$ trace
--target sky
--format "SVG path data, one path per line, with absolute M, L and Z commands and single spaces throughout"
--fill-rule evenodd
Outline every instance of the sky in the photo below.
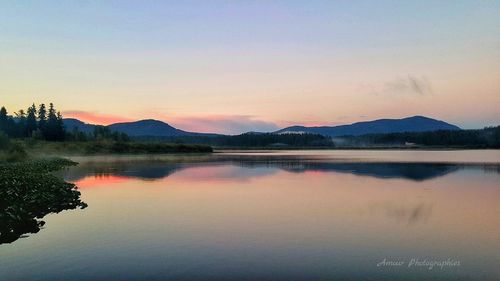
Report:
M 288 125 L 336 125 L 383 118 L 398 118 L 416 115 L 422 115 L 446 121 L 464 128 L 480 128 L 500 123 L 500 1 L 194 1 L 90 1 L 0 1 L 0 103 L 12 112 L 32 104 L 53 102 L 65 117 L 75 117 L 87 122 L 101 124 L 152 118 L 164 121 L 183 130 L 237 134 L 248 131 L 271 131 Z

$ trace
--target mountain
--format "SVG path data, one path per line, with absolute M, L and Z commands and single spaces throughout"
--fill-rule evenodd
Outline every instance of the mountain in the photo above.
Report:
M 113 131 L 124 133 L 132 137 L 143 136 L 153 136 L 157 137 L 174 136 L 182 136 L 195 135 L 196 133 L 187 132 L 173 127 L 166 123 L 161 121 L 150 119 L 131 122 L 117 123 L 107 126 Z
M 402 132 L 418 132 L 442 130 L 460 130 L 460 128 L 454 125 L 438 120 L 422 116 L 415 116 L 401 119 L 382 119 L 371 121 L 353 123 L 349 125 L 331 126 L 308 127 L 302 126 L 292 126 L 277 131 L 274 133 L 313 133 L 333 137 L 349 135 L 357 136 L 367 134 L 391 133 Z
M 384 133 L 407 132 L 417 132 L 441 130 L 460 130 L 460 128 L 445 122 L 422 116 L 416 116 L 400 119 L 382 119 L 371 121 L 354 123 L 349 125 L 312 127 L 298 126 L 289 127 L 273 132 L 278 134 L 289 133 L 313 133 L 331 137 L 350 135 L 356 136 L 365 134 Z M 117 123 L 107 126 L 110 130 L 124 133 L 132 137 L 161 137 L 194 136 L 216 136 L 216 134 L 208 134 L 183 131 L 158 120 L 148 119 L 132 122 Z M 87 133 L 93 132 L 95 125 L 85 123 L 77 119 L 69 118 L 62 120 L 67 130 L 71 132 L 76 128 L 80 131 Z M 250 134 L 261 134 L 257 132 L 250 132 Z
M 166 123 L 158 120 L 150 119 L 149 119 L 132 122 L 117 123 L 106 126 L 112 131 L 124 133 L 132 137 L 165 137 L 188 136 L 217 136 L 217 134 L 187 132 L 173 127 Z M 77 119 L 71 118 L 65 118 L 63 121 L 66 130 L 70 132 L 76 128 L 80 131 L 87 133 L 92 133 L 97 125 L 85 123 Z
M 91 133 L 93 132 L 96 125 L 85 123 L 77 119 L 71 118 L 65 118 L 64 120 L 63 118 L 63 123 L 67 131 L 71 132 L 76 129 L 75 128 L 79 131 L 86 133 Z

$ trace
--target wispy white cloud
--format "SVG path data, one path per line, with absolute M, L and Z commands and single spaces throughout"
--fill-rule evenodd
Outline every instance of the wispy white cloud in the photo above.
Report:
M 429 80 L 425 77 L 418 77 L 411 75 L 407 75 L 407 77 L 401 77 L 381 84 L 375 85 L 365 85 L 365 89 L 367 87 L 371 93 L 377 95 L 400 96 L 426 96 L 434 94 L 432 86 Z

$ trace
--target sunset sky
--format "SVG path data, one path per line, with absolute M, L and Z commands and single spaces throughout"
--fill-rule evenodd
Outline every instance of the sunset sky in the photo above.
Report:
M 479 128 L 490 125 L 500 125 L 500 1 L 99 1 L 0 1 L 0 101 L 11 113 L 32 103 L 54 102 L 66 117 L 75 117 L 87 122 L 105 124 L 116 122 L 152 118 L 162 120 L 181 129 L 204 132 L 239 133 L 252 130 L 267 131 L 294 124 L 313 125 L 335 125 L 382 118 L 394 118 L 422 115 L 444 120 L 465 128 Z

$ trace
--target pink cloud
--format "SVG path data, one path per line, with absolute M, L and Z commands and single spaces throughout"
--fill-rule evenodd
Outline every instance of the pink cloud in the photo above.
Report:
M 72 110 L 68 111 L 63 111 L 62 114 L 65 118 L 75 118 L 87 123 L 101 125 L 107 125 L 120 122 L 126 122 L 133 121 L 133 119 L 128 118 L 120 116 L 105 114 L 100 114 L 91 112 L 76 110 Z
M 279 130 L 279 128 L 275 123 L 259 120 L 252 116 L 244 115 L 208 115 L 210 116 L 182 117 L 175 117 L 170 119 L 171 125 L 188 131 L 212 133 L 233 134 L 239 134 L 251 131 L 268 132 Z

